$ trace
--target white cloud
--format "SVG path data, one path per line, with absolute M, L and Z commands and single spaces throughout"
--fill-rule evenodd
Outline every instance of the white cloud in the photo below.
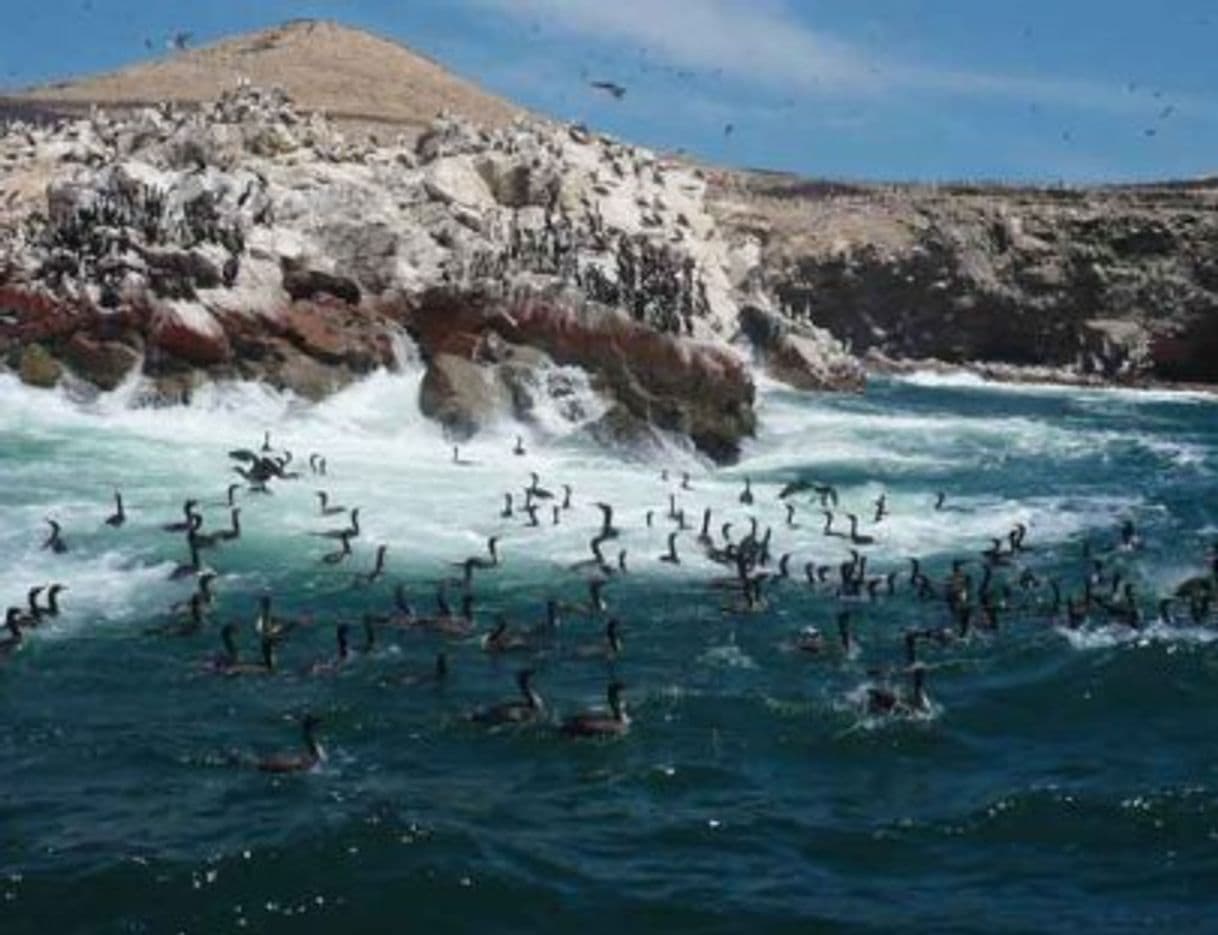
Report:
M 964 97 L 997 98 L 1123 113 L 1145 112 L 1146 102 L 1134 99 L 1122 89 L 1097 81 L 1075 78 L 992 73 L 887 59 L 810 27 L 793 14 L 784 0 L 474 0 L 477 4 L 577 36 L 631 44 L 675 65 L 703 70 L 720 69 L 726 76 L 792 92 L 873 95 L 918 91 Z

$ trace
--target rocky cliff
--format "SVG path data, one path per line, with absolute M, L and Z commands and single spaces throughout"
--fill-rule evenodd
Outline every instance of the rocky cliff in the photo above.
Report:
M 877 367 L 920 359 L 975 366 L 999 376 L 1017 377 L 1027 370 L 1057 379 L 1135 384 L 1151 381 L 1218 383 L 1218 182 L 1090 189 L 1008 189 L 997 187 L 897 187 L 821 185 L 775 176 L 717 173 L 712 188 L 713 211 L 729 236 L 754 246 L 759 260 L 749 275 L 753 290 L 771 295 L 784 316 L 829 330 Z
M 182 400 L 202 379 L 257 379 L 315 400 L 377 367 L 393 367 L 402 334 L 415 338 L 428 368 L 420 405 L 459 439 L 506 415 L 528 420 L 556 370 L 578 367 L 605 401 L 610 438 L 642 436 L 652 427 L 683 434 L 715 460 L 731 460 L 755 423 L 748 348 L 732 347 L 742 307 L 768 321 L 767 296 L 741 293 L 736 282 L 752 261 L 722 236 L 708 209 L 703 172 L 578 128 L 522 118 L 495 130 L 443 117 L 417 140 L 348 140 L 321 116 L 300 114 L 285 95 L 244 85 L 201 109 L 163 106 L 116 117 L 101 113 L 53 125 L 10 124 L 0 138 L 0 356 L 28 382 L 49 387 L 62 379 L 110 390 L 134 373 L 143 376 L 142 398 L 155 403 Z M 757 331 L 782 378 L 809 389 L 860 385 L 861 367 L 824 331 L 783 325 Z

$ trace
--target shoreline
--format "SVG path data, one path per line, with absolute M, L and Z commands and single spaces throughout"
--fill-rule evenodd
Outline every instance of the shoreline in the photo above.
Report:
M 1068 368 L 1036 365 L 1017 365 L 980 361 L 954 363 L 932 358 L 894 360 L 870 353 L 863 360 L 868 376 L 911 376 L 924 373 L 947 377 L 960 376 L 973 376 L 991 384 L 1073 388 L 1103 391 L 1162 392 L 1199 395 L 1218 399 L 1218 384 L 1164 381 L 1146 378 L 1134 380 L 1116 380 L 1095 375 L 1079 373 Z

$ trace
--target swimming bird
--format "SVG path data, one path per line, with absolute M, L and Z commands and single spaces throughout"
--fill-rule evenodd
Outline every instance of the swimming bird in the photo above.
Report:
M 666 554 L 660 556 L 659 561 L 675 565 L 680 565 L 680 559 L 676 550 L 676 542 L 679 532 L 671 532 L 668 537 L 668 550 Z
M 751 479 L 746 476 L 744 482 L 744 489 L 740 495 L 739 500 L 742 504 L 751 505 L 754 503 L 754 497 L 751 488 Z
M 564 492 L 564 496 L 561 505 L 561 509 L 565 511 L 571 509 L 571 500 L 573 489 L 569 484 L 564 483 L 562 486 Z
M 228 622 L 221 628 L 220 635 L 223 652 L 213 657 L 208 666 L 210 670 L 219 674 L 249 674 L 253 672 L 262 673 L 273 668 L 273 652 L 271 658 L 271 665 L 267 667 L 265 657 L 263 665 L 251 665 L 241 663 L 236 638 L 237 627 L 236 623 Z M 264 653 L 270 641 L 264 639 Z
M 609 684 L 607 691 L 608 711 L 598 710 L 586 711 L 565 719 L 560 728 L 562 735 L 572 738 L 619 737 L 628 733 L 631 724 L 622 695 L 624 688 L 621 682 L 614 680 Z
M 986 559 L 987 563 L 987 569 L 997 565 L 1006 565 L 1010 563 L 1010 556 L 1003 551 L 1003 540 L 999 538 L 991 538 L 992 546 L 981 553 L 982 557 Z
M 526 452 L 523 441 L 522 436 L 517 435 L 515 445 L 513 449 L 513 454 L 517 456 L 524 456 Z
M 1130 552 L 1140 549 L 1142 544 L 1141 538 L 1137 535 L 1136 528 L 1132 520 L 1126 519 L 1122 524 L 1120 534 L 1120 550 Z
M 528 651 L 534 648 L 530 640 L 522 634 L 511 632 L 506 617 L 501 614 L 496 617 L 496 623 L 491 632 L 482 638 L 481 647 L 484 652 L 496 655 L 513 652 Z
M 253 676 L 268 676 L 276 673 L 276 641 L 270 637 L 264 636 L 260 642 L 260 650 L 261 658 L 259 663 L 251 664 L 234 661 L 234 664 L 224 669 L 223 674 L 230 677 Z
M 789 564 L 793 554 L 788 552 L 781 555 L 778 564 L 778 577 L 781 579 L 787 579 L 790 577 Z
M 319 500 L 320 516 L 329 516 L 343 514 L 348 510 L 343 506 L 330 504 L 329 499 L 329 494 L 325 491 L 317 491 L 316 495 Z
M 237 540 L 241 535 L 241 530 L 240 519 L 241 509 L 233 507 L 230 512 L 230 527 L 226 530 L 221 530 L 216 533 L 217 540 L 223 542 L 229 542 Z
M 239 484 L 230 484 L 226 490 L 226 498 L 223 505 L 230 507 L 235 506 L 235 499 L 236 491 L 240 489 L 241 485 Z
M 340 548 L 334 552 L 324 555 L 322 559 L 324 563 L 333 565 L 338 564 L 346 560 L 352 553 L 349 534 L 344 530 L 340 538 Z
M 838 615 L 837 624 L 839 639 L 839 644 L 842 652 L 846 657 L 853 658 L 858 652 L 858 645 L 854 638 L 850 627 L 851 619 L 851 612 L 842 610 Z
M 326 751 L 317 738 L 316 732 L 321 723 L 320 718 L 308 713 L 301 721 L 302 738 L 304 752 L 295 754 L 276 754 L 259 759 L 256 764 L 258 770 L 268 773 L 281 774 L 310 771 L 327 760 Z
M 199 574 L 201 567 L 198 545 L 193 537 L 188 537 L 187 544 L 190 556 L 190 563 L 177 565 L 170 575 L 170 580 L 178 580 Z
M 873 716 L 909 716 L 930 711 L 930 702 L 925 690 L 925 666 L 917 664 L 908 668 L 911 681 L 910 691 L 903 696 L 890 686 L 872 686 L 867 689 L 867 713 Z
M 205 625 L 205 619 L 203 611 L 203 601 L 201 595 L 196 591 L 187 603 L 187 619 L 183 622 L 173 622 L 146 629 L 144 634 L 180 637 L 189 637 L 201 632 Z M 178 608 L 171 608 L 171 613 L 177 612 Z
M 603 594 L 603 590 L 606 583 L 603 579 L 592 579 L 588 582 L 589 600 L 589 612 L 593 614 L 604 613 L 608 611 L 608 606 Z
M 196 584 L 196 590 L 192 595 L 192 600 L 197 594 L 203 607 L 208 607 L 214 602 L 214 593 L 211 587 L 213 581 L 219 576 L 214 572 L 209 571 L 199 574 Z M 171 612 L 178 612 L 189 608 L 190 600 L 175 603 L 170 607 Z
M 399 582 L 394 589 L 394 613 L 381 618 L 378 622 L 393 626 L 412 627 L 416 625 L 417 615 L 408 597 L 405 584 Z
M 596 643 L 576 648 L 572 654 L 573 658 L 584 660 L 602 660 L 613 662 L 618 658 L 624 649 L 624 645 L 620 635 L 621 625 L 617 618 L 610 617 L 605 626 L 604 638 Z
M 545 641 L 553 640 L 557 635 L 561 625 L 560 605 L 558 601 L 552 597 L 547 599 L 545 619 L 528 631 L 528 636 L 533 639 Z
M 42 609 L 38 603 L 38 598 L 45 586 L 38 586 L 29 589 L 27 593 L 27 611 L 18 619 L 18 623 L 25 629 L 34 629 L 42 623 Z
M 114 494 L 116 509 L 115 513 L 108 517 L 105 521 L 105 525 L 114 528 L 119 528 L 125 523 L 126 517 L 122 497 L 120 492 L 116 490 Z
M 11 607 L 6 611 L 5 627 L 10 635 L 0 641 L 0 659 L 7 658 L 23 648 L 24 638 L 19 622 L 21 612 L 19 608 Z
M 186 533 L 196 529 L 201 518 L 194 512 L 198 501 L 194 499 L 189 499 L 184 502 L 183 507 L 184 520 L 163 525 L 160 529 L 165 532 L 176 533 Z
M 798 529 L 799 525 L 794 519 L 796 510 L 795 505 L 791 503 L 786 503 L 786 526 L 791 529 Z
M 378 546 L 375 554 L 374 567 L 370 572 L 357 574 L 356 579 L 357 583 L 367 585 L 373 583 L 383 575 L 385 568 L 385 559 L 388 546 L 383 544 Z
M 455 564 L 465 569 L 465 576 L 467 583 L 472 576 L 472 570 L 486 570 L 497 568 L 500 564 L 500 556 L 498 550 L 498 543 L 501 539 L 497 536 L 492 536 L 487 539 L 486 547 L 488 556 L 473 556 Z
M 792 496 L 812 489 L 815 486 L 813 481 L 801 479 L 789 482 L 782 487 L 778 494 L 778 499 L 786 499 Z
M 605 575 L 611 574 L 612 570 L 604 556 L 602 547 L 604 539 L 599 535 L 590 540 L 589 545 L 593 557 L 575 563 L 570 566 L 570 571 L 578 571 L 595 570 Z
M 46 589 L 47 603 L 45 607 L 41 609 L 41 613 L 49 617 L 58 617 L 60 613 L 60 607 L 58 601 L 58 595 L 69 589 L 64 584 L 54 583 Z M 31 597 L 35 593 L 31 592 Z
M 240 508 L 232 508 L 230 515 L 230 529 L 222 530 L 209 534 L 200 534 L 193 530 L 188 533 L 188 537 L 195 545 L 199 549 L 213 548 L 225 542 L 234 541 L 240 537 Z M 196 526 L 202 522 L 200 517 Z
M 523 509 L 529 518 L 529 520 L 525 525 L 531 528 L 539 528 L 540 524 L 537 513 L 539 505 L 527 502 Z
M 451 610 L 443 586 L 436 593 L 437 611 L 435 616 L 415 618 L 412 625 L 448 638 L 463 639 L 471 635 L 475 631 L 474 610 L 474 596 L 468 592 L 463 596 L 460 614 L 454 615 Z
M 50 536 L 42 543 L 41 550 L 50 550 L 55 554 L 62 554 L 68 551 L 68 547 L 66 543 L 62 538 L 60 525 L 57 521 L 48 518 L 46 521 L 51 529 Z
M 532 497 L 544 500 L 553 498 L 553 493 L 549 490 L 540 486 L 540 482 L 539 475 L 535 472 L 530 472 L 531 482 L 530 486 L 525 489 L 526 494 Z
M 27 610 L 17 621 L 23 629 L 36 629 L 43 621 L 43 609 L 38 603 L 39 596 L 45 590 L 45 586 L 38 586 L 29 589 L 27 593 Z
M 847 514 L 851 527 L 849 538 L 854 545 L 873 545 L 875 541 L 874 537 L 858 533 L 858 519 L 856 515 L 852 514 Z
M 616 538 L 619 534 L 619 530 L 613 526 L 613 510 L 612 506 L 604 502 L 598 502 L 593 505 L 602 512 L 602 526 L 598 536 L 599 539 L 604 540 Z
M 887 508 L 886 494 L 881 494 L 874 504 L 876 508 L 874 518 L 874 522 L 878 524 L 889 515 Z
M 472 466 L 476 464 L 476 462 L 462 458 L 460 455 L 458 446 L 454 445 L 452 448 L 452 463 L 457 466 Z
M 349 642 L 350 624 L 344 622 L 338 624 L 335 631 L 337 651 L 335 656 L 315 662 L 306 670 L 306 674 L 316 676 L 333 674 L 348 664 L 351 658 Z
M 532 723 L 544 717 L 546 713 L 544 701 L 532 686 L 533 670 L 526 669 L 519 672 L 516 679 L 518 688 L 523 700 L 505 701 L 489 707 L 477 710 L 470 715 L 470 720 L 478 724 L 489 726 Z
M 504 493 L 505 505 L 503 509 L 500 513 L 500 518 L 509 519 L 513 517 L 513 499 L 511 493 Z

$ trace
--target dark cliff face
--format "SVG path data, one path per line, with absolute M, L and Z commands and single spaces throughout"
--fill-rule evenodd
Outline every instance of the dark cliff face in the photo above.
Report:
M 1084 191 L 979 189 L 828 189 L 769 182 L 743 210 L 740 190 L 722 195 L 737 229 L 761 238 L 764 260 L 755 274 L 789 317 L 826 328 L 861 354 L 874 350 L 896 359 L 936 359 L 952 363 L 982 361 L 1021 366 L 1051 366 L 1119 381 L 1158 380 L 1218 383 L 1218 185 L 1205 184 Z

